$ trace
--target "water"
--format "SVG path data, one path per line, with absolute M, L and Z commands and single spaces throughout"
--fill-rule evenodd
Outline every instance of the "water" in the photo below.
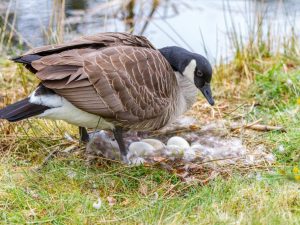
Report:
M 212 60 L 224 56 L 230 56 L 232 47 L 228 37 L 228 33 L 233 25 L 236 27 L 238 33 L 246 40 L 249 35 L 249 28 L 253 22 L 256 14 L 260 12 L 264 12 L 265 22 L 265 29 L 271 24 L 273 32 L 279 35 L 283 35 L 289 32 L 291 27 L 295 27 L 295 32 L 299 35 L 300 25 L 295 22 L 300 19 L 299 11 L 300 7 L 300 1 L 296 0 L 287 0 L 283 1 L 273 0 L 258 1 L 244 0 L 161 0 L 157 8 L 153 10 L 153 0 L 136 0 L 136 4 L 132 11 L 123 3 L 129 1 L 114 0 L 110 1 L 96 0 L 66 0 L 65 40 L 69 40 L 79 35 L 110 31 L 125 31 L 132 30 L 136 34 L 142 34 L 149 38 L 154 45 L 158 48 L 173 45 L 181 46 L 199 53 L 206 54 Z M 47 43 L 50 39 L 48 29 L 53 17 L 54 7 L 53 0 L 13 0 L 11 6 L 11 11 L 16 15 L 16 22 L 15 27 L 21 37 L 30 46 L 39 46 Z M 152 11 L 151 20 L 147 19 Z M 5 8 L 9 7 L 8 3 Z M 1 3 L 3 8 L 4 3 Z

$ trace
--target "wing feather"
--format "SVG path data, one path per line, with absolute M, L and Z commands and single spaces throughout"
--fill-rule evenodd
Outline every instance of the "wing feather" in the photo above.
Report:
M 159 117 L 162 124 L 167 121 L 166 114 L 174 98 L 177 82 L 171 67 L 165 59 L 152 45 L 146 38 L 123 33 L 106 33 L 101 35 L 87 36 L 65 44 L 59 45 L 47 46 L 31 50 L 27 54 L 38 54 L 37 60 L 33 61 L 30 66 L 36 70 L 36 74 L 43 84 L 65 98 L 80 109 L 100 116 L 120 124 L 125 127 L 138 127 L 137 123 L 143 122 L 143 126 L 150 126 L 154 127 L 152 119 Z M 156 125 L 157 128 L 165 124 Z

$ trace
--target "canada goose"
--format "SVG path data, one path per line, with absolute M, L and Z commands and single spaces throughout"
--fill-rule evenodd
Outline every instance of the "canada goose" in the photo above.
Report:
M 145 37 L 122 33 L 103 33 L 92 36 L 85 36 L 67 43 L 36 48 L 18 57 L 11 59 L 15 62 L 24 64 L 26 68 L 36 75 L 41 81 L 38 87 L 26 98 L 5 108 L 0 111 L 0 119 L 5 119 L 12 122 L 35 116 L 36 117 L 60 120 L 79 126 L 81 140 L 88 141 L 88 135 L 85 128 L 96 128 L 104 130 L 112 130 L 120 148 L 122 155 L 127 155 L 122 136 L 122 130 L 155 130 L 164 126 L 189 109 L 196 100 L 197 91 L 199 88 L 211 105 L 215 103 L 211 94 L 210 83 L 212 75 L 212 68 L 207 59 L 202 56 L 178 47 L 168 47 L 157 50 Z

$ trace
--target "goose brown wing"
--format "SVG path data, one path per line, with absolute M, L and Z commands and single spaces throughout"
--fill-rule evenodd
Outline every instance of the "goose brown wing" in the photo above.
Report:
M 33 62 L 32 65 L 37 71 L 36 75 L 40 78 L 45 86 L 52 89 L 59 94 L 64 97 L 77 107 L 85 111 L 120 122 L 136 122 L 151 119 L 162 115 L 168 108 L 174 97 L 174 89 L 176 89 L 177 82 L 172 69 L 168 63 L 158 51 L 150 48 L 134 47 L 121 45 L 117 46 L 107 47 L 100 50 L 96 50 L 88 48 L 68 50 L 57 54 L 47 56 Z
M 148 39 L 142 36 L 139 36 L 126 33 L 112 32 L 105 33 L 101 33 L 93 35 L 88 36 L 84 36 L 69 42 L 61 44 L 49 45 L 36 48 L 32 49 L 23 55 L 34 55 L 36 54 L 40 56 L 45 56 L 62 52 L 74 49 L 82 49 L 84 48 L 97 49 L 105 47 L 117 46 L 121 45 L 142 47 L 155 49 L 152 44 L 148 40 Z
M 148 40 L 148 39 L 142 36 L 139 36 L 126 33 L 112 32 L 108 32 L 106 33 L 101 33 L 93 35 L 88 36 L 84 36 L 75 40 L 61 44 L 57 44 L 44 46 L 32 49 L 21 56 L 13 58 L 12 59 L 14 62 L 23 63 L 30 72 L 36 73 L 36 71 L 31 64 L 35 61 L 41 59 L 42 57 L 54 55 L 62 53 L 66 51 L 80 49 L 84 50 L 87 49 L 91 49 L 98 50 L 102 48 L 116 46 L 134 46 L 139 47 L 150 48 L 155 49 L 152 44 Z

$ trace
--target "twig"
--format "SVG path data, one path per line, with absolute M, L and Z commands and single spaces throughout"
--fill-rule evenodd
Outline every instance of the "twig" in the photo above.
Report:
M 244 128 L 245 129 L 250 129 L 258 131 L 266 131 L 264 132 L 271 131 L 277 131 L 286 132 L 285 128 L 284 128 L 280 126 L 272 126 L 268 125 L 258 124 L 262 119 L 260 119 L 248 124 L 247 124 L 240 126 L 234 126 L 229 129 L 233 130 L 231 131 L 240 129 Z
M 273 126 L 258 124 L 256 124 L 249 127 L 246 127 L 246 128 L 259 131 L 266 131 L 264 132 L 271 131 L 277 131 L 286 132 L 286 129 L 282 127 L 278 126 Z

